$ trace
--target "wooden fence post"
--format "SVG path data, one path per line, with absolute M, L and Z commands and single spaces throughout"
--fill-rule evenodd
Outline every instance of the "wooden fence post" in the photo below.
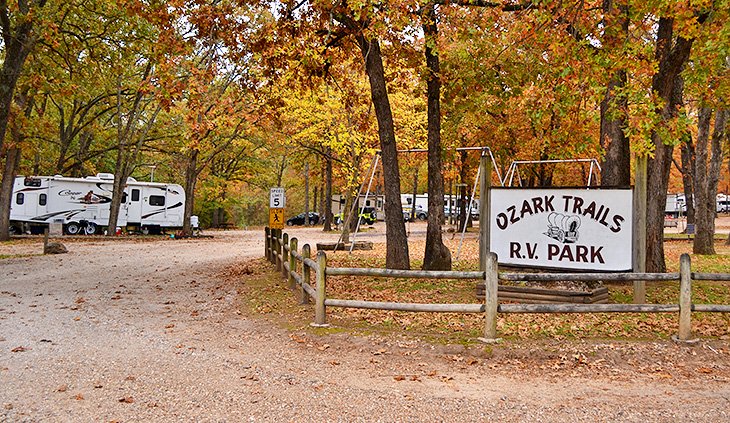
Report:
M 680 256 L 680 272 L 679 319 L 679 327 L 677 339 L 680 341 L 689 341 L 691 337 L 691 313 L 692 301 L 691 296 L 692 292 L 691 271 L 691 259 L 689 255 L 685 253 Z
M 490 252 L 485 255 L 485 324 L 484 337 L 479 340 L 489 343 L 498 342 L 497 333 L 498 297 L 498 263 L 497 254 Z
M 492 164 L 487 155 L 483 151 L 480 161 L 481 170 L 480 181 L 479 230 L 479 257 L 480 271 L 486 271 L 486 257 L 490 249 L 489 242 L 490 233 L 489 214 L 489 209 L 491 198 L 491 182 Z
M 647 240 L 646 227 L 647 201 L 647 182 L 648 176 L 647 167 L 648 157 L 645 155 L 637 155 L 635 163 L 635 173 L 633 207 L 633 252 L 632 256 L 634 273 L 646 273 L 646 244 Z M 646 304 L 646 281 L 634 281 L 633 286 L 633 304 Z
M 275 262 L 276 268 L 279 272 L 281 269 L 281 257 L 282 247 L 281 242 L 282 230 L 278 229 L 276 230 L 275 241 L 275 247 L 276 245 L 275 254 Z
M 302 249 L 302 278 L 303 278 L 300 291 L 301 296 L 300 300 L 300 304 L 304 305 L 309 304 L 309 296 L 304 287 L 306 285 L 310 285 L 311 275 L 311 271 L 310 267 L 303 260 L 311 258 L 311 248 L 309 244 L 305 244 Z
M 297 261 L 294 253 L 298 252 L 297 251 L 298 245 L 298 239 L 295 237 L 290 240 L 289 263 L 288 282 L 290 290 L 296 288 L 295 281 L 293 274 L 297 268 Z
M 271 231 L 269 227 L 265 227 L 265 257 L 270 263 L 271 261 L 271 256 L 270 251 L 271 247 L 270 232 Z
M 282 237 L 281 246 L 280 253 L 281 251 L 281 261 L 279 269 L 282 273 L 283 277 L 287 278 L 287 273 L 285 268 L 284 263 L 288 261 L 288 255 L 287 250 L 284 246 L 288 247 L 289 240 L 289 236 L 287 233 L 283 233 Z
M 314 326 L 322 327 L 327 326 L 326 317 L 325 301 L 326 295 L 326 267 L 327 259 L 324 251 L 318 251 L 317 256 L 316 289 L 315 318 Z

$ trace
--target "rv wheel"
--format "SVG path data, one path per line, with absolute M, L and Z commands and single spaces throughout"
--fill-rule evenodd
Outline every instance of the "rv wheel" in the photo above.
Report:
M 148 235 L 150 234 L 150 230 L 149 227 L 145 226 L 144 225 L 141 229 L 141 233 L 144 235 Z
M 87 235 L 92 235 L 96 234 L 98 230 L 98 226 L 94 223 L 89 222 L 84 228 L 84 233 Z
M 71 222 L 67 224 L 65 229 L 67 234 L 70 235 L 78 235 L 81 229 L 80 225 L 76 222 Z

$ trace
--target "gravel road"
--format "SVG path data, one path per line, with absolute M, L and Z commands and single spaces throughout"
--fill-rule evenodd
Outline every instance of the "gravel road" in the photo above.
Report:
M 710 374 L 666 378 L 637 371 L 617 374 L 581 371 L 549 372 L 513 364 L 509 372 L 487 358 L 465 358 L 457 347 L 448 351 L 411 339 L 354 336 L 346 334 L 320 336 L 282 329 L 264 320 L 242 315 L 236 286 L 215 277 L 229 265 L 263 256 L 263 231 L 217 231 L 212 239 L 175 240 L 93 239 L 66 242 L 69 254 L 43 257 L 40 239 L 0 245 L 0 269 L 0 421 L 93 422 L 151 421 L 538 421 L 730 421 L 730 387 L 728 380 L 730 349 L 726 340 L 708 349 L 662 342 L 642 344 L 636 348 L 713 358 Z M 318 230 L 299 230 L 300 244 L 324 237 Z

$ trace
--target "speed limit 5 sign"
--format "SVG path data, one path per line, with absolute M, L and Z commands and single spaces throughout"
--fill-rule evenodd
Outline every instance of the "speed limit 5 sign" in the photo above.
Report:
M 285 193 L 284 188 L 279 187 L 275 187 L 270 189 L 270 208 L 285 208 Z

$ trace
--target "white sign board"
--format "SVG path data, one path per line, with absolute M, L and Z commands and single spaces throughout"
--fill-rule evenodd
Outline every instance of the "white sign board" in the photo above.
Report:
M 270 208 L 285 208 L 285 192 L 283 187 L 270 188 Z
M 499 263 L 511 265 L 548 268 L 605 271 L 628 271 L 632 269 L 632 189 L 537 189 L 493 188 L 491 192 L 490 213 L 490 250 L 497 254 Z

